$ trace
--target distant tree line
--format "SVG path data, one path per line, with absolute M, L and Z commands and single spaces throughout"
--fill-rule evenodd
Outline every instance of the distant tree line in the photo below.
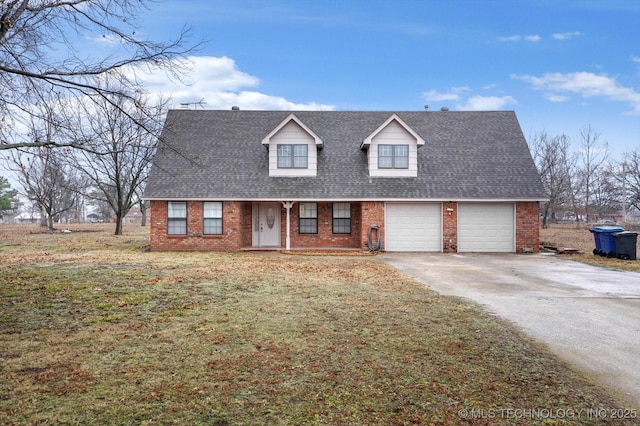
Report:
M 624 152 L 620 159 L 613 159 L 608 144 L 596 130 L 588 125 L 580 129 L 577 139 L 573 139 L 564 134 L 551 136 L 545 132 L 538 133 L 529 140 L 529 146 L 549 199 L 541 204 L 541 218 L 543 227 L 557 220 L 581 222 L 592 222 L 599 219 L 619 217 L 624 221 L 628 212 L 640 210 L 640 148 Z

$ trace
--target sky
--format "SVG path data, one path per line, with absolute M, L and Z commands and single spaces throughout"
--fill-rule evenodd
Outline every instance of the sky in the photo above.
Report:
M 294 0 L 169 0 L 151 4 L 139 23 L 141 34 L 152 39 L 166 40 L 177 35 L 183 24 L 193 27 L 192 42 L 205 41 L 189 59 L 190 73 L 182 79 L 190 85 L 183 85 L 160 72 L 143 78 L 146 89 L 171 95 L 174 108 L 202 100 L 207 104 L 191 108 L 228 109 L 235 105 L 243 109 L 385 110 L 394 111 L 438 110 L 445 106 L 452 110 L 514 110 L 527 140 L 544 131 L 551 136 L 565 134 L 578 143 L 581 129 L 591 126 L 609 146 L 613 155 L 621 158 L 623 153 L 640 147 L 640 0 L 446 0 L 332 0 L 316 1 Z

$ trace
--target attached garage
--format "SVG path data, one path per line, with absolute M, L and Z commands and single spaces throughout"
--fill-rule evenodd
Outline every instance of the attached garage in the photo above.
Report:
M 386 203 L 386 232 L 385 236 L 386 243 L 385 250 L 390 251 L 425 251 L 438 252 L 442 250 L 442 227 L 441 223 L 442 207 L 440 203 Z
M 514 203 L 460 203 L 458 207 L 458 252 L 515 252 Z

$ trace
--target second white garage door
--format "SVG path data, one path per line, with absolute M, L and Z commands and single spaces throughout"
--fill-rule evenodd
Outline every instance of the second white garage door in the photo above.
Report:
M 390 251 L 441 251 L 442 232 L 441 227 L 441 204 L 429 203 L 386 203 L 386 239 L 385 250 Z
M 471 203 L 467 204 L 461 203 L 458 207 L 458 252 L 515 252 L 515 246 L 514 205 L 510 203 L 501 204 L 497 203 Z

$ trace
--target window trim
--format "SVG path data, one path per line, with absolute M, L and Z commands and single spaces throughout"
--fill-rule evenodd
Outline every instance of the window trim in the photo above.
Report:
M 318 234 L 318 202 L 302 202 L 298 204 L 298 234 L 311 235 Z M 303 216 L 305 210 L 307 205 L 315 205 L 315 209 L 312 210 L 315 211 L 315 216 L 309 217 Z M 308 222 L 308 226 L 312 224 L 315 229 L 315 232 L 303 232 L 302 227 L 303 221 Z
M 203 201 L 202 205 L 203 219 L 203 235 L 210 236 L 220 236 L 224 234 L 224 206 L 223 202 L 219 201 Z M 206 214 L 206 207 L 205 209 L 207 203 L 216 203 L 220 205 L 220 217 L 207 217 Z M 220 226 L 219 224 L 220 232 L 216 233 L 207 232 L 207 223 L 208 219 L 209 221 L 213 220 L 215 221 L 219 220 Z
M 280 169 L 308 169 L 309 157 L 309 148 L 307 144 L 277 144 L 277 156 L 276 154 L 277 168 Z M 291 154 L 286 156 L 281 155 L 281 147 L 289 147 L 291 151 Z M 296 155 L 296 147 L 304 147 L 304 155 Z M 296 165 L 296 159 L 301 159 L 304 158 L 304 165 Z M 287 159 L 290 165 L 291 166 L 281 165 L 281 159 Z
M 188 235 L 188 203 L 185 201 L 167 201 L 167 235 L 172 236 L 184 236 Z M 170 215 L 172 210 L 170 207 L 171 204 L 184 204 L 184 217 L 173 217 Z M 179 223 L 177 222 L 184 223 L 184 233 L 179 233 L 171 232 L 171 223 Z
M 378 144 L 378 169 L 409 169 L 410 148 L 408 144 Z M 382 157 L 381 152 L 382 148 L 388 148 L 389 146 L 391 149 L 391 156 L 386 155 Z M 381 166 L 381 158 L 391 159 L 391 166 Z M 402 147 L 406 149 L 406 155 L 397 155 L 396 148 L 399 148 Z M 396 161 L 400 159 L 406 159 L 406 166 L 398 166 Z
M 332 230 L 333 234 L 342 235 L 347 235 L 352 233 L 351 212 L 351 202 L 340 202 L 338 203 L 332 203 Z M 348 219 L 348 232 L 336 232 L 336 221 L 344 221 Z M 338 210 L 343 212 L 345 211 L 348 213 L 348 217 L 336 217 L 336 205 L 346 205 L 347 209 L 346 210 Z

